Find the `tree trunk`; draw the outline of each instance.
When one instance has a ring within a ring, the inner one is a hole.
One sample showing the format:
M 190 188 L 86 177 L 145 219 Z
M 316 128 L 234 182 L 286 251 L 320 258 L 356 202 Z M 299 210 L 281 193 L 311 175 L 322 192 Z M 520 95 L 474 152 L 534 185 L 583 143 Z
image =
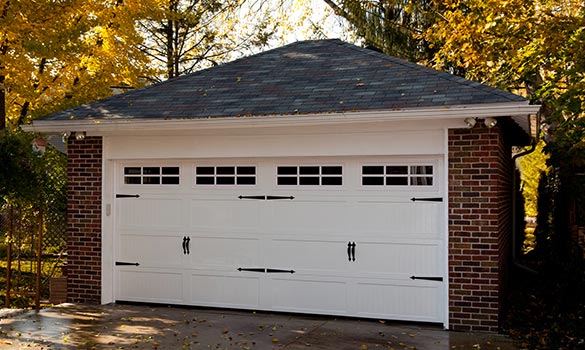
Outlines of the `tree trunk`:
M 4 130 L 6 127 L 6 105 L 5 107 L 6 94 L 4 86 L 4 82 L 5 78 L 3 75 L 0 75 L 0 130 Z

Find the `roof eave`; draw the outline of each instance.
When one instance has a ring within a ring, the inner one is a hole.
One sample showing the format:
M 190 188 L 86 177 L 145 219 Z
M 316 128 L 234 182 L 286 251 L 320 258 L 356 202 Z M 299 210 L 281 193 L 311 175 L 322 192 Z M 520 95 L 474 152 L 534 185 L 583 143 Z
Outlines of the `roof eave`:
M 463 119 L 469 117 L 483 118 L 492 117 L 511 117 L 530 135 L 529 124 L 526 120 L 531 115 L 537 114 L 540 109 L 540 105 L 529 105 L 527 101 L 492 104 L 448 106 L 426 108 L 341 112 L 306 114 L 273 115 L 234 117 L 184 118 L 171 118 L 167 117 L 142 119 L 128 118 L 96 119 L 44 120 L 35 120 L 32 124 L 20 126 L 26 132 L 38 132 L 51 134 L 78 131 L 84 131 L 92 135 L 100 135 L 115 132 L 142 131 L 166 131 L 191 129 L 208 129 L 271 126 L 287 126 L 356 123 L 383 121 L 394 121 L 451 119 L 461 119 L 461 126 L 464 127 Z

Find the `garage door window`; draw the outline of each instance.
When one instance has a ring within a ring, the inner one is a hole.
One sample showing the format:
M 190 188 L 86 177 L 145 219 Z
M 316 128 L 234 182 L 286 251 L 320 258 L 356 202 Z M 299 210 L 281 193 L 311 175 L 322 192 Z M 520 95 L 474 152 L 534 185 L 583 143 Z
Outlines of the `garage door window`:
M 364 165 L 362 168 L 362 186 L 433 186 L 433 165 Z
M 256 166 L 197 166 L 195 169 L 195 184 L 199 186 L 212 185 L 256 185 Z
M 180 167 L 169 167 L 149 166 L 147 167 L 124 167 L 124 184 L 135 185 L 179 185 L 180 181 Z
M 334 165 L 320 166 L 319 165 L 311 166 L 286 165 L 286 166 L 277 166 L 277 184 L 280 186 L 341 186 L 343 183 L 343 167 Z

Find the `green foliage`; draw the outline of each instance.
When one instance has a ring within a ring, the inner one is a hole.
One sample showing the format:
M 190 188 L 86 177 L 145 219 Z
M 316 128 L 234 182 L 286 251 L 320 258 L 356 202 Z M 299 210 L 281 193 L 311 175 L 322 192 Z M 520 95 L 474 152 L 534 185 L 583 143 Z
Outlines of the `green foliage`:
M 364 39 L 367 45 L 371 46 L 391 55 L 413 61 L 428 61 L 433 55 L 433 51 L 425 38 L 420 35 L 432 26 L 434 21 L 432 1 L 386 0 L 371 0 L 367 1 L 355 0 L 324 0 L 334 11 L 337 15 L 346 19 L 354 28 L 358 36 Z
M 3 200 L 19 198 L 31 201 L 37 200 L 42 191 L 42 180 L 39 171 L 40 162 L 38 158 L 32 155 L 31 148 L 32 135 L 21 133 L 12 133 L 7 130 L 1 130 L 0 135 L 0 200 Z

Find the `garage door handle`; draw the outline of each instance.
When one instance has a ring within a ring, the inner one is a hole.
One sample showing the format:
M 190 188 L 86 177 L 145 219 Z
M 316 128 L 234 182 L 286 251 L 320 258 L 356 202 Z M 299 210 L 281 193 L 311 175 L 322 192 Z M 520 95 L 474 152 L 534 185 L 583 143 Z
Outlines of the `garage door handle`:
M 190 238 L 188 235 L 186 238 L 186 254 L 189 255 L 190 253 Z
M 116 261 L 115 264 L 117 266 L 139 266 L 139 263 L 125 262 Z
M 351 242 L 348 242 L 347 251 L 348 257 L 348 261 L 355 261 L 355 250 L 356 244 L 357 243 L 349 241 Z
M 187 238 L 185 235 L 183 238 L 182 244 L 183 254 L 186 255 L 187 253 Z

